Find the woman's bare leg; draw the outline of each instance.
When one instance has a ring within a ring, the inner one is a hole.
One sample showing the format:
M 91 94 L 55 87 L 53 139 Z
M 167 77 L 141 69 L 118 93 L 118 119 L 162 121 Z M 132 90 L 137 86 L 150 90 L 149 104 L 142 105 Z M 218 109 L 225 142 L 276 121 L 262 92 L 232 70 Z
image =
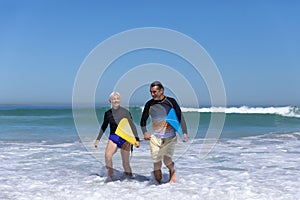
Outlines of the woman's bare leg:
M 113 169 L 112 156 L 116 153 L 117 149 L 117 145 L 113 142 L 110 140 L 108 140 L 108 141 L 105 153 L 105 159 L 107 171 L 108 177 L 112 178 L 113 173 Z
M 130 153 L 130 145 L 127 141 L 126 143 L 124 143 L 121 149 L 121 152 L 122 162 L 125 174 L 129 176 L 132 176 L 132 170 L 130 166 L 130 159 L 129 161 Z

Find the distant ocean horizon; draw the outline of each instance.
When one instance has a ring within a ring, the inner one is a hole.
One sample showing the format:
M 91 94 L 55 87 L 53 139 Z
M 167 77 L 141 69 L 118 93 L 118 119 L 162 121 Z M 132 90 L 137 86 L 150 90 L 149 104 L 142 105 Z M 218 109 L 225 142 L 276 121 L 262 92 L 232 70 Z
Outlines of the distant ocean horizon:
M 7 107 L 56 107 L 60 108 L 61 107 L 70 108 L 72 107 L 72 103 L 60 103 L 62 102 L 54 103 L 37 103 L 34 102 L 30 103 L 0 103 L 0 108 Z M 228 104 L 227 103 L 226 108 L 230 108 L 234 107 L 238 108 L 241 107 L 258 108 L 277 107 L 300 107 L 300 103 L 299 105 L 293 104 Z M 219 107 L 218 105 L 214 106 L 212 106 L 208 104 L 201 104 L 197 107 L 188 105 L 180 105 L 181 107 L 188 108 L 202 108 Z M 94 107 L 110 107 L 110 103 L 96 103 Z M 138 103 L 130 105 L 130 107 L 140 107 L 144 106 L 145 101 L 144 103 Z M 87 105 L 91 108 L 90 104 L 88 104 L 82 103 L 83 106 Z
M 105 133 L 98 149 L 93 149 L 93 143 L 97 136 L 99 127 L 102 122 L 104 112 L 111 107 L 96 105 L 96 112 L 99 123 L 95 128 L 89 126 L 88 119 L 84 128 L 88 134 L 83 136 L 78 134 L 74 122 L 73 114 L 71 105 L 0 105 L 0 199 L 110 199 L 119 198 L 119 190 L 124 193 L 123 199 L 130 199 L 138 197 L 142 199 L 167 199 L 168 195 L 175 199 L 189 198 L 194 199 L 298 199 L 300 195 L 298 187 L 300 179 L 300 106 L 267 106 L 263 107 L 239 106 L 228 106 L 227 108 L 213 107 L 190 108 L 182 107 L 183 114 L 187 123 L 190 139 L 188 143 L 183 143 L 179 138 L 174 158 L 178 179 L 176 184 L 155 185 L 151 174 L 152 166 L 148 141 L 144 141 L 139 125 L 142 110 L 143 106 L 133 106 L 129 108 L 141 139 L 141 145 L 139 149 L 134 148 L 131 163 L 134 172 L 147 177 L 151 181 L 131 180 L 118 181 L 104 184 L 106 173 L 104 162 L 104 154 L 109 129 Z M 226 115 L 224 125 L 220 137 L 209 154 L 203 160 L 199 156 L 210 122 L 212 114 L 221 112 Z M 114 167 L 118 170 L 122 171 L 119 151 L 114 157 Z M 168 175 L 167 169 L 163 168 L 165 180 Z M 83 143 L 82 138 L 87 142 Z

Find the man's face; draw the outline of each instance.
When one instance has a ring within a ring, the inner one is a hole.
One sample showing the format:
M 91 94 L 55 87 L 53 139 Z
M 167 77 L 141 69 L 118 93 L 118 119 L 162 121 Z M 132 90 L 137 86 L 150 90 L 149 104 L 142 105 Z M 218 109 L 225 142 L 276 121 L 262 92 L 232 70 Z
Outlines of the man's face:
M 154 86 L 150 88 L 150 92 L 153 99 L 156 100 L 162 100 L 163 98 L 163 89 L 158 87 L 159 86 Z

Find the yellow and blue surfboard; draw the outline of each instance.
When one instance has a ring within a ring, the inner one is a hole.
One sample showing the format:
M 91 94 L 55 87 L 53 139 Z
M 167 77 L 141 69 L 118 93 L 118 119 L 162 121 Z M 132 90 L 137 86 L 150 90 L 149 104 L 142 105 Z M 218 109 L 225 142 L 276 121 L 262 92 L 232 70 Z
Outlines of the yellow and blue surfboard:
M 129 122 L 127 118 L 122 118 L 118 125 L 118 126 L 115 133 L 131 144 L 136 146 L 136 143 L 137 141 L 134 135 Z

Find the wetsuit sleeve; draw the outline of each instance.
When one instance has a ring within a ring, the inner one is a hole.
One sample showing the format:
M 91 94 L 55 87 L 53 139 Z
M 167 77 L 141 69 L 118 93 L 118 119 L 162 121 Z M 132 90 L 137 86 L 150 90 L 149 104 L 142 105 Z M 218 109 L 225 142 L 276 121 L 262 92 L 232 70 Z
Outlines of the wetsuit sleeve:
M 175 99 L 170 99 L 170 100 L 172 103 L 178 119 L 180 123 L 182 131 L 184 132 L 182 133 L 187 133 L 187 128 L 185 120 L 179 105 L 178 104 Z
M 100 140 L 107 127 L 109 123 L 109 119 L 108 114 L 109 113 L 105 112 L 103 122 L 98 135 L 97 140 Z
M 183 115 L 181 115 L 181 119 L 180 123 L 183 133 L 189 134 L 187 132 L 187 128 L 185 120 Z
M 147 133 L 147 128 L 146 126 L 148 117 L 149 117 L 150 101 L 149 101 L 145 104 L 141 119 L 140 124 L 142 131 L 143 135 L 146 131 Z
M 136 127 L 134 123 L 130 112 L 128 112 L 128 116 L 127 117 L 129 120 L 130 125 L 136 140 L 139 141 L 140 141 L 139 138 Z

